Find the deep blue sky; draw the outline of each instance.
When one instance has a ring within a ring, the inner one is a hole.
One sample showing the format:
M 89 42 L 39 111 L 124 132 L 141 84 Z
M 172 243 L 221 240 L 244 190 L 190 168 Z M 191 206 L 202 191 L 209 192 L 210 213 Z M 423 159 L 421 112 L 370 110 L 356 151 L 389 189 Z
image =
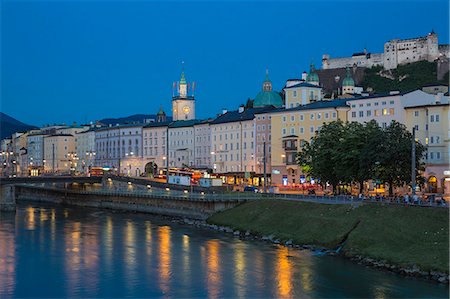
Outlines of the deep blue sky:
M 197 82 L 196 103 L 198 119 L 213 116 L 223 108 L 233 109 L 260 91 L 267 65 L 275 89 L 280 90 L 288 78 L 300 77 L 302 71 L 307 70 L 312 60 L 319 68 L 322 54 L 327 53 L 333 57 L 348 56 L 366 47 L 371 52 L 382 52 L 384 41 L 395 38 L 406 38 L 426 35 L 432 28 L 438 33 L 440 43 L 449 43 L 449 1 L 333 1 L 261 2 L 249 1 L 216 2 L 92 1 L 3 1 L 1 5 L 1 111 L 29 124 L 85 122 L 108 117 L 117 117 L 140 113 L 156 113 L 160 105 L 170 114 L 173 81 L 179 80 L 183 59 L 187 80 Z

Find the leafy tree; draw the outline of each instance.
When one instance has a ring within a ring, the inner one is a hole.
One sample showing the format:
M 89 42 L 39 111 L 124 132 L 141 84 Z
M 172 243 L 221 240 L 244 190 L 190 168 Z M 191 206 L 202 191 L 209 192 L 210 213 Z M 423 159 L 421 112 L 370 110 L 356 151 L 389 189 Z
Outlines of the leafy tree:
M 376 156 L 379 163 L 376 172 L 377 177 L 389 184 L 389 195 L 393 196 L 393 186 L 401 186 L 410 182 L 411 180 L 411 167 L 412 133 L 407 130 L 406 126 L 395 121 L 393 121 L 389 126 L 384 129 L 382 134 L 383 138 L 381 139 L 377 149 L 377 154 Z M 420 179 L 419 172 L 423 167 L 421 160 L 425 152 L 425 148 L 420 142 L 416 141 L 416 177 Z
M 329 182 L 333 187 L 333 192 L 338 185 L 341 179 L 338 168 L 339 160 L 338 149 L 339 151 L 339 144 L 335 141 L 343 140 L 345 132 L 344 127 L 344 123 L 340 120 L 324 124 L 318 133 L 312 138 L 310 142 L 305 142 L 297 156 L 297 161 L 301 166 L 304 173 L 321 179 L 322 182 Z

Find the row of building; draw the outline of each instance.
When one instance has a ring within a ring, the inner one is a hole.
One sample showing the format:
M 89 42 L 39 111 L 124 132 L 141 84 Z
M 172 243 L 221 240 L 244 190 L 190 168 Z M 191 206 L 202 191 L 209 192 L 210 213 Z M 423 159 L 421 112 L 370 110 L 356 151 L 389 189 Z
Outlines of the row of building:
M 312 65 L 309 73 L 299 79 L 288 79 L 282 92 L 274 91 L 267 72 L 261 90 L 250 104 L 231 111 L 224 110 L 215 117 L 201 120 L 195 117 L 195 98 L 191 93 L 183 71 L 181 79 L 177 84 L 177 94 L 172 97 L 172 121 L 168 121 L 161 108 L 155 122 L 102 126 L 91 125 L 79 126 L 53 126 L 16 134 L 0 143 L 4 175 L 36 175 L 42 173 L 88 173 L 92 167 L 100 167 L 131 176 L 152 176 L 164 173 L 166 169 L 196 169 L 207 174 L 214 173 L 222 177 L 225 183 L 262 185 L 265 173 L 271 185 L 292 186 L 304 183 L 306 179 L 297 164 L 295 157 L 302 143 L 311 139 L 324 123 L 338 120 L 363 123 L 374 119 L 383 127 L 394 120 L 403 123 L 410 129 L 415 128 L 417 138 L 427 146 L 426 167 L 427 191 L 450 193 L 449 145 L 450 133 L 449 121 L 450 117 L 448 87 L 437 86 L 438 90 L 427 92 L 420 90 L 403 93 L 394 91 L 384 94 L 355 93 L 356 87 L 349 71 L 342 83 L 342 94 L 336 99 L 324 99 L 317 73 Z

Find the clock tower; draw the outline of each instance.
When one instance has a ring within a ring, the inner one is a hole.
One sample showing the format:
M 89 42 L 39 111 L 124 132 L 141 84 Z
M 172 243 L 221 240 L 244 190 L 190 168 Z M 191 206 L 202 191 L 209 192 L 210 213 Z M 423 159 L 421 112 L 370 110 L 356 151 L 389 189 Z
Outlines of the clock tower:
M 195 97 L 194 99 L 195 82 L 192 83 L 192 85 L 186 81 L 185 75 L 183 69 L 181 76 L 180 82 L 174 82 L 173 89 L 174 87 L 174 93 L 172 99 L 172 113 L 174 121 L 185 120 L 190 120 L 195 119 Z M 188 95 L 190 91 L 191 95 Z

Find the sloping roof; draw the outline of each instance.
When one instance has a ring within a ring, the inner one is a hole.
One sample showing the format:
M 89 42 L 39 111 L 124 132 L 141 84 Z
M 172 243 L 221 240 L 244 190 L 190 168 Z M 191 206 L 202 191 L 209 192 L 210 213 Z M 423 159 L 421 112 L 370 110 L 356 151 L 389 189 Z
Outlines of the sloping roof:
M 342 82 L 346 77 L 346 68 L 338 68 L 334 69 L 321 69 L 316 71 L 319 76 L 320 85 L 322 86 L 324 94 L 328 94 L 337 93 L 337 90 L 342 88 Z M 361 67 L 355 67 L 357 68 L 350 67 L 351 76 L 354 80 L 355 86 L 361 86 L 364 76 L 365 72 L 365 68 Z M 337 76 L 340 78 L 336 81 Z
M 169 126 L 172 122 L 173 121 L 166 121 L 164 122 L 152 122 L 148 124 L 145 125 L 144 128 L 159 127 Z
M 181 120 L 179 121 L 170 122 L 169 127 L 172 128 L 189 127 L 199 123 L 202 121 L 198 120 Z
M 274 110 L 274 106 L 265 106 L 267 107 L 250 108 L 246 109 L 242 112 L 240 114 L 238 110 L 232 111 L 228 111 L 228 112 L 217 117 L 217 118 L 210 122 L 210 124 L 218 124 L 231 122 L 244 121 L 250 120 L 254 119 L 255 115 L 255 114 L 268 112 L 269 111 Z
M 304 82 L 300 83 L 299 83 L 289 87 L 285 87 L 285 89 L 295 88 L 302 87 L 318 88 L 322 88 L 321 87 L 316 85 Z
M 322 109 L 327 108 L 348 107 L 349 107 L 346 103 L 348 99 L 337 99 L 328 101 L 325 100 L 316 102 L 287 109 L 279 109 L 276 111 L 273 112 L 275 113 L 284 113 L 293 111 L 306 110 Z
M 145 125 L 141 123 L 137 124 L 122 124 L 114 126 L 110 126 L 98 128 L 96 131 L 100 131 L 112 129 L 130 128 L 133 127 L 142 127 Z
M 373 94 L 366 96 L 360 95 L 353 98 L 348 98 L 345 100 L 349 101 L 362 100 L 374 98 L 392 97 L 397 96 L 402 96 L 406 94 L 408 94 L 417 90 L 419 90 L 420 89 L 416 89 L 416 90 L 404 92 L 401 92 L 393 94 L 387 93 Z

